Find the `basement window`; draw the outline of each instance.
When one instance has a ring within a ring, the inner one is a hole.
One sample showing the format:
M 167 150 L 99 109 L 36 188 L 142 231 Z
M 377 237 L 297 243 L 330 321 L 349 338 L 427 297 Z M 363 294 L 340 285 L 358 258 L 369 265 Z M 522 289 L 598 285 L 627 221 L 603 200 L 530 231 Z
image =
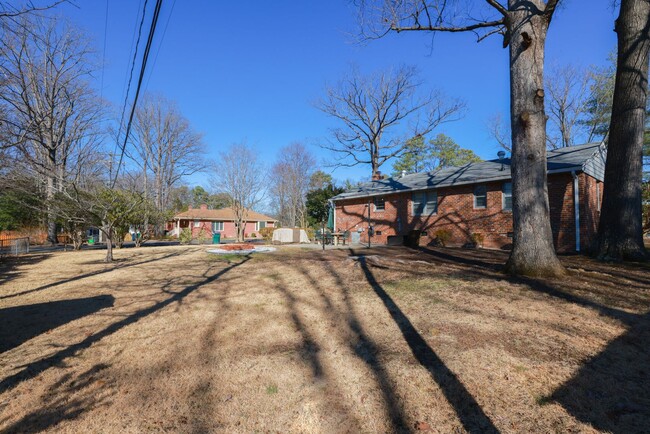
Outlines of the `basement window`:
M 475 209 L 483 209 L 487 208 L 487 187 L 484 185 L 479 185 L 474 188 L 473 196 L 474 200 L 473 199 Z

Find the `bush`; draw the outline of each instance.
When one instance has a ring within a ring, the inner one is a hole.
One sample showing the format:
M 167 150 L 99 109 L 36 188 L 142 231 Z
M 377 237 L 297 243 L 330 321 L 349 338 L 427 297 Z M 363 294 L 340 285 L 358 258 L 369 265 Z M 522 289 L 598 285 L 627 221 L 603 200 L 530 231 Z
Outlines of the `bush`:
M 192 235 L 191 230 L 190 228 L 185 228 L 180 232 L 179 239 L 180 243 L 183 244 L 188 244 L 190 243 L 192 239 Z
M 308 237 L 310 241 L 314 241 L 315 239 L 315 229 L 314 229 L 310 227 L 305 229 Z
M 484 239 L 484 235 L 481 233 L 472 233 L 471 236 L 471 241 L 475 248 L 476 247 L 482 247 L 483 245 Z
M 437 242 L 439 246 L 445 247 L 447 243 L 451 238 L 452 235 L 450 231 L 445 229 L 441 229 L 436 231 L 435 231 L 434 235 Z
M 205 242 L 208 238 L 207 233 L 203 227 L 201 227 L 201 228 L 198 235 L 198 240 L 199 244 L 204 244 Z
M 259 230 L 259 233 L 266 243 L 270 242 L 272 239 L 273 232 L 275 228 L 271 227 L 264 227 Z

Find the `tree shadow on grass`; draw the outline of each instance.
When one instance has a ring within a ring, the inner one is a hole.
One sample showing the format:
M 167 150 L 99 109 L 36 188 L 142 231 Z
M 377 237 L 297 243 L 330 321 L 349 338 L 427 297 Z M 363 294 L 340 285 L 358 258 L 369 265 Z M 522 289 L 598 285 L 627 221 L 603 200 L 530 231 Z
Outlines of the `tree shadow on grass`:
M 107 307 L 112 307 L 115 299 L 110 295 L 102 295 L 93 297 L 65 300 L 11 307 L 0 309 L 0 354 L 21 345 L 25 342 L 43 333 L 87 315 L 92 314 Z
M 495 433 L 499 431 L 474 398 L 462 383 L 431 348 L 415 328 L 408 318 L 378 282 L 370 269 L 365 257 L 361 256 L 358 260 L 366 279 L 374 291 L 381 300 L 401 332 L 411 351 L 420 364 L 427 369 L 432 378 L 438 385 L 457 415 L 464 428 L 470 433 Z
M 40 432 L 53 428 L 65 420 L 72 420 L 86 412 L 106 404 L 110 395 L 108 391 L 102 389 L 101 371 L 110 366 L 102 363 L 94 366 L 77 376 L 66 374 L 50 388 L 49 393 L 43 396 L 41 408 L 36 411 L 25 416 L 0 432 L 5 433 L 30 432 Z M 75 392 L 82 392 L 72 399 L 68 397 Z
M 596 311 L 600 315 L 618 321 L 629 328 L 625 333 L 608 343 L 602 351 L 582 365 L 575 375 L 544 399 L 544 403 L 557 402 L 577 419 L 599 430 L 616 433 L 648 432 L 650 421 L 650 348 L 647 344 L 650 340 L 650 315 L 645 308 L 648 304 L 645 266 L 601 264 L 583 257 L 568 257 L 562 258 L 566 265 L 587 270 L 593 275 L 577 274 L 561 281 L 549 281 L 538 279 L 505 276 L 498 273 L 498 261 L 503 255 L 496 252 L 466 252 L 452 249 L 448 252 L 421 249 L 422 252 L 434 257 L 443 264 L 465 269 L 465 275 L 483 278 L 501 279 L 510 283 L 526 285 L 530 290 Z M 374 280 L 366 264 L 362 263 L 362 267 L 369 281 L 380 297 L 384 300 L 381 288 Z M 631 285 L 622 283 L 621 278 L 640 284 L 632 289 Z M 385 303 L 389 309 L 392 302 L 389 297 Z M 643 311 L 647 313 L 634 313 L 629 310 Z
M 602 431 L 617 433 L 649 432 L 650 427 L 650 345 L 650 313 L 634 320 L 627 332 L 610 342 L 604 350 L 586 362 L 571 379 L 558 388 L 547 400 L 560 403 L 574 417 Z
M 130 261 L 122 263 L 113 263 L 112 267 L 101 270 L 94 270 L 94 271 L 78 275 L 74 277 L 58 281 L 31 289 L 12 294 L 4 295 L 0 295 L 0 300 L 5 299 L 12 298 L 32 293 L 41 291 L 64 284 L 76 281 L 101 274 L 109 273 L 110 272 L 148 263 L 154 262 L 176 256 L 180 255 L 180 252 L 175 252 L 159 257 L 148 259 L 143 261 L 135 262 Z
M 146 308 L 137 311 L 118 321 L 111 324 L 97 333 L 92 334 L 76 344 L 71 345 L 51 355 L 30 363 L 25 366 L 18 372 L 5 378 L 0 381 L 0 394 L 12 388 L 17 384 L 22 381 L 33 378 L 50 367 L 59 364 L 66 359 L 74 356 L 79 352 L 87 348 L 106 337 L 111 335 L 128 326 L 166 307 L 175 302 L 180 301 L 193 292 L 205 285 L 215 281 L 228 272 L 233 269 L 248 261 L 251 257 L 247 256 L 240 262 L 234 263 L 209 276 L 209 269 L 203 275 L 204 280 L 188 286 L 176 293 L 171 294 L 170 296 Z
M 48 258 L 51 254 L 30 254 L 28 255 L 24 255 L 13 257 L 2 258 L 0 261 L 0 288 L 5 284 L 19 277 L 23 272 L 18 268 L 40 262 Z M 0 296 L 0 299 L 5 297 Z

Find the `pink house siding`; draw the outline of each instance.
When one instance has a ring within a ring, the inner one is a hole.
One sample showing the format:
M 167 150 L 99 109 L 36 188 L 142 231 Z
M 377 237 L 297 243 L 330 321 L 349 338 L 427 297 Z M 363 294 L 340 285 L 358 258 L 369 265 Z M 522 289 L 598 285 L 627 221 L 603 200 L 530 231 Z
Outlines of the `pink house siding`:
M 192 209 L 174 216 L 174 220 L 168 222 L 167 229 L 173 236 L 178 236 L 180 231 L 186 228 L 190 228 L 193 239 L 206 238 L 204 239 L 212 238 L 213 232 L 213 224 L 218 223 L 222 225 L 223 229 L 217 230 L 222 236 L 222 238 L 236 238 L 237 232 L 232 210 L 228 209 L 208 210 L 207 205 L 203 205 L 198 209 Z M 260 237 L 258 226 L 263 222 L 266 227 L 275 227 L 275 220 L 265 215 L 250 211 L 249 214 L 250 221 L 246 223 L 245 230 L 245 237 L 251 237 L 256 238 Z

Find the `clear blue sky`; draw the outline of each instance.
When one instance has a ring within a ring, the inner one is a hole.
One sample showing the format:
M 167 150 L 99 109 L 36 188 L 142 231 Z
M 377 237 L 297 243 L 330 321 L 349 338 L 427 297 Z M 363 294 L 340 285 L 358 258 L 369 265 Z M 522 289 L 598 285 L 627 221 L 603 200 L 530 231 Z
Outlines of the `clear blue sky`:
M 245 140 L 256 148 L 267 163 L 272 164 L 280 148 L 295 141 L 306 143 L 321 163 L 329 156 L 316 145 L 328 136 L 328 129 L 337 123 L 313 107 L 313 102 L 320 97 L 326 84 L 333 84 L 355 64 L 366 73 L 401 64 L 417 65 L 428 89 L 439 88 L 448 95 L 466 100 L 468 114 L 458 122 L 443 125 L 439 131 L 451 136 L 461 146 L 472 149 L 483 158 L 494 158 L 497 148 L 487 134 L 486 123 L 496 112 L 509 113 L 508 52 L 501 47 L 502 38 L 497 35 L 477 44 L 473 34 L 437 34 L 434 40 L 429 33 L 394 34 L 366 44 L 356 44 L 351 35 L 358 31 L 355 7 L 347 0 L 309 1 L 304 0 L 250 1 L 165 0 L 145 81 L 147 90 L 161 93 L 177 102 L 196 130 L 204 134 L 210 158 L 214 158 L 232 143 Z M 103 80 L 102 95 L 119 109 L 123 102 L 127 72 L 131 62 L 135 28 L 143 0 L 77 0 L 77 7 L 65 4 L 55 10 L 85 30 L 94 41 L 99 62 L 105 60 L 105 68 L 96 73 L 97 89 Z M 607 64 L 607 54 L 615 48 L 616 40 L 613 25 L 616 14 L 609 1 L 565 0 L 555 16 L 549 32 L 546 56 L 547 66 L 555 63 L 582 66 Z M 351 169 L 337 169 L 333 174 L 336 179 L 369 177 L 370 167 L 359 166 Z M 149 0 L 149 13 L 142 33 L 145 40 L 155 0 Z M 208 186 L 206 175 L 198 175 L 188 181 Z M 383 173 L 390 172 L 390 167 L 383 167 Z

